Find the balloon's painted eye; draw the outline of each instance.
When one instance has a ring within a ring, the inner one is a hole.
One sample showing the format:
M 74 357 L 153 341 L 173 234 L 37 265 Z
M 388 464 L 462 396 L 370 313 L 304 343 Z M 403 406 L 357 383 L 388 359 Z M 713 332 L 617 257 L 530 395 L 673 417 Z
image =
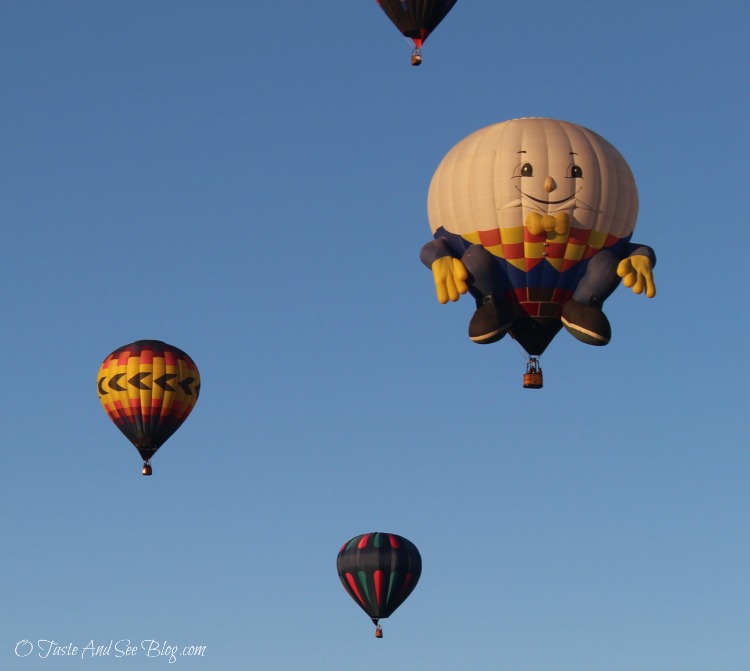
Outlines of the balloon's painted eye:
M 529 177 L 533 176 L 533 168 L 531 164 L 529 163 L 523 163 L 521 167 L 521 171 L 520 172 L 522 177 Z
M 578 165 L 574 164 L 569 167 L 569 178 L 583 178 L 583 173 L 582 168 Z

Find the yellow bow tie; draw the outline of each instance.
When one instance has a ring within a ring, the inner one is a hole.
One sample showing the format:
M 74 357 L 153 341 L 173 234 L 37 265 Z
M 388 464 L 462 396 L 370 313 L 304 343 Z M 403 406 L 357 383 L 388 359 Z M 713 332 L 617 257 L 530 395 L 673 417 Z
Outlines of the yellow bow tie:
M 525 225 L 532 235 L 540 235 L 546 232 L 554 232 L 560 235 L 564 235 L 568 233 L 570 226 L 570 215 L 564 212 L 559 212 L 553 215 L 547 214 L 542 214 L 535 212 L 530 212 L 525 219 Z

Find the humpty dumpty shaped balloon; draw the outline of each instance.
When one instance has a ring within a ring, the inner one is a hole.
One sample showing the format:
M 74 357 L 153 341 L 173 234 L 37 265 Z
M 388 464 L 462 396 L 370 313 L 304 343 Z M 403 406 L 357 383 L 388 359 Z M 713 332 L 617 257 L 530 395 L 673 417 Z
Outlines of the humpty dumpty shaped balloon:
M 530 355 L 540 355 L 563 325 L 575 338 L 592 345 L 607 345 L 611 336 L 610 324 L 601 307 L 621 280 L 637 294 L 656 295 L 652 272 L 656 259 L 651 247 L 631 243 L 638 210 L 638 197 L 634 178 L 622 155 L 607 141 L 590 130 L 569 122 L 540 118 L 524 118 L 503 122 L 478 130 L 454 146 L 438 166 L 428 192 L 428 214 L 434 239 L 422 248 L 421 259 L 433 272 L 438 300 L 445 304 L 468 292 L 475 298 L 477 307 L 469 326 L 470 339 L 481 344 L 496 342 L 509 332 Z

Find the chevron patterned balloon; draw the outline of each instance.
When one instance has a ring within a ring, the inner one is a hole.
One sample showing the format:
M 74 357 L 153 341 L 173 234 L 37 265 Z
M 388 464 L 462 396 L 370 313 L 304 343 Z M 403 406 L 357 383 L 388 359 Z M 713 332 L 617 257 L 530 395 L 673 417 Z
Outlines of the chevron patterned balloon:
M 196 365 L 186 353 L 177 348 L 157 340 L 141 340 L 116 349 L 101 364 L 97 378 L 99 399 L 109 417 L 137 449 L 146 465 L 161 446 L 181 425 L 191 412 L 197 400 L 200 389 L 200 376 Z M 147 473 L 144 465 L 144 474 L 150 474 L 150 466 Z

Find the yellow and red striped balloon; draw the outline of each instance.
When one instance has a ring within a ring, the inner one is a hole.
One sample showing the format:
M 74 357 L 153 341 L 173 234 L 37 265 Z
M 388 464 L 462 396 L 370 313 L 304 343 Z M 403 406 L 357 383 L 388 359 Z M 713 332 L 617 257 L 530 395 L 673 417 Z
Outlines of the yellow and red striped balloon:
M 99 370 L 97 380 L 99 399 L 109 417 L 138 450 L 144 462 L 148 462 L 165 441 L 178 429 L 191 412 L 197 400 L 200 389 L 200 376 L 196 365 L 186 353 L 177 348 L 157 340 L 140 340 L 117 349 L 106 357 Z

